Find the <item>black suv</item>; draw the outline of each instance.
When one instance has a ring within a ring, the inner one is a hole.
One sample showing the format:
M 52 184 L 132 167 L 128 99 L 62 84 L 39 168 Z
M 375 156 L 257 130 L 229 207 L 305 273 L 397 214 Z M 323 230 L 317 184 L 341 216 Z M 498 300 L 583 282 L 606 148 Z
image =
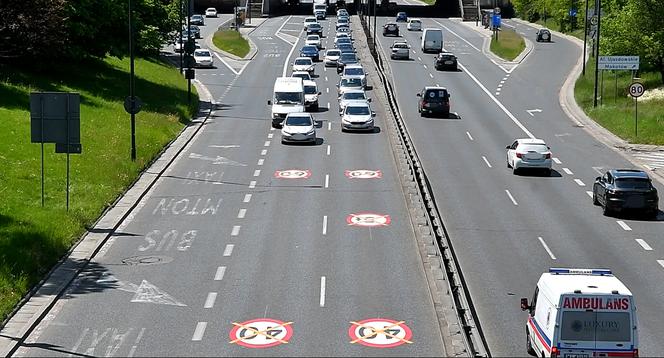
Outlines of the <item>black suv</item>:
M 646 173 L 640 170 L 622 169 L 613 169 L 608 171 L 602 176 L 596 178 L 593 187 L 593 204 L 603 206 L 604 215 L 609 215 L 611 212 L 632 209 L 644 211 L 649 216 L 655 218 L 658 214 L 658 194 L 649 177 Z
M 399 36 L 399 28 L 397 24 L 395 23 L 390 23 L 392 22 L 385 24 L 383 27 L 383 32 L 382 30 L 383 36 L 391 35 L 397 36 Z
M 540 28 L 536 33 L 536 42 L 551 42 L 551 34 L 549 30 L 545 28 Z
M 425 87 L 416 95 L 420 98 L 418 104 L 418 110 L 422 117 L 428 114 L 441 114 L 445 117 L 449 117 L 450 109 L 449 93 L 445 87 Z
M 436 70 L 449 69 L 456 71 L 458 70 L 457 59 L 455 55 L 451 53 L 447 52 L 440 52 L 434 59 L 434 66 Z

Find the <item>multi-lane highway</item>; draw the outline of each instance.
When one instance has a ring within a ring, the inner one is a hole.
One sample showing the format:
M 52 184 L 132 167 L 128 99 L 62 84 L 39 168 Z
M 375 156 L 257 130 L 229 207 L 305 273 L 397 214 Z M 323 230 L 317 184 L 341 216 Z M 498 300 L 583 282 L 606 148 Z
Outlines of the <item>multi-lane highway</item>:
M 436 71 L 432 65 L 434 55 L 420 52 L 420 32 L 408 32 L 402 22 L 400 40 L 407 40 L 412 46 L 411 61 L 389 60 L 389 45 L 397 38 L 381 36 L 380 25 L 395 19 L 379 18 L 378 25 L 380 50 L 389 63 L 399 106 L 431 184 L 467 282 L 492 354 L 496 356 L 517 356 L 525 354 L 525 314 L 519 308 L 519 297 L 531 297 L 540 274 L 553 267 L 609 268 L 633 291 L 639 311 L 640 354 L 655 355 L 664 350 L 664 345 L 659 337 L 664 327 L 662 323 L 664 275 L 662 264 L 664 232 L 661 221 L 604 217 L 600 208 L 593 206 L 591 196 L 594 178 L 608 168 L 633 167 L 630 163 L 567 119 L 559 104 L 558 93 L 567 75 L 580 56 L 580 49 L 567 39 L 557 37 L 553 43 L 535 43 L 532 51 L 519 66 L 499 66 L 482 52 L 484 36 L 469 25 L 446 19 L 423 19 L 425 27 L 443 28 L 445 49 L 458 55 L 460 66 L 459 72 Z M 513 175 L 506 165 L 505 147 L 516 138 L 532 137 L 543 138 L 551 147 L 555 163 L 552 175 Z M 421 118 L 417 111 L 417 92 L 425 85 L 445 85 L 451 93 L 452 118 Z M 507 22 L 532 41 L 535 31 L 533 27 Z
M 214 69 L 197 69 L 197 76 L 217 104 L 201 130 L 91 264 L 17 352 L 17 356 L 87 355 L 92 356 L 351 356 L 446 356 L 443 340 L 395 166 L 384 127 L 385 108 L 376 105 L 377 130 L 371 133 L 341 133 L 336 97 L 337 71 L 324 69 L 320 61 L 316 66 L 316 81 L 321 92 L 321 110 L 313 115 L 319 124 L 316 145 L 281 145 L 279 131 L 271 129 L 270 108 L 266 103 L 271 97 L 274 79 L 287 73 L 302 42 L 302 16 L 269 18 L 249 35 L 259 49 L 255 59 L 239 70 L 217 61 Z M 325 20 L 325 47 L 331 47 L 330 21 Z M 353 177 L 354 170 L 370 171 L 370 178 Z M 212 21 L 208 20 L 203 36 L 211 34 Z

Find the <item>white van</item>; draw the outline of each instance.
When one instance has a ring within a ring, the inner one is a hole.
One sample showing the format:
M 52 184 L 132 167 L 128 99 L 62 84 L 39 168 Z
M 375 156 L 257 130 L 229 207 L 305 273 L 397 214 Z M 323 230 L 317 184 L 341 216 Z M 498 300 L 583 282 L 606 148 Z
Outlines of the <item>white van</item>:
M 529 354 L 541 357 L 608 357 L 612 356 L 629 357 L 638 357 L 638 342 L 636 308 L 632 294 L 626 286 L 607 269 L 585 269 L 551 268 L 548 273 L 542 274 L 537 284 L 532 301 L 529 305 L 527 298 L 521 298 L 521 309 L 529 312 L 526 328 L 526 347 Z
M 299 112 L 304 112 L 304 90 L 302 78 L 288 77 L 279 77 L 275 79 L 273 94 L 273 99 L 266 102 L 272 106 L 271 112 L 272 114 L 272 127 L 279 127 L 288 113 Z
M 443 33 L 441 29 L 437 28 L 424 28 L 421 38 L 421 50 L 425 53 L 429 52 L 438 53 L 442 52 L 443 48 Z
M 327 12 L 327 6 L 325 2 L 321 3 L 314 3 L 313 8 L 313 10 L 314 16 L 318 10 L 319 11 Z

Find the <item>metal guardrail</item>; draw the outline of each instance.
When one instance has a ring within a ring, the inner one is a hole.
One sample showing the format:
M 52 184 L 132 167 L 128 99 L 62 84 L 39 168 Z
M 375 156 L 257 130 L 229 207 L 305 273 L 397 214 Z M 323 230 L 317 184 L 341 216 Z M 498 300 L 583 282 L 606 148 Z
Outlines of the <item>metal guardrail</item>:
M 446 229 L 439 213 L 431 185 L 426 175 L 400 112 L 392 84 L 386 76 L 382 55 L 374 47 L 368 46 L 378 70 L 378 74 L 385 89 L 391 112 L 393 113 L 403 147 L 406 149 L 409 165 L 416 180 L 419 191 L 426 208 L 427 219 L 434 230 L 432 230 L 440 251 L 447 280 L 449 291 L 452 296 L 459 324 L 463 329 L 463 338 L 466 349 L 473 357 L 488 357 L 490 354 L 487 343 L 481 328 L 477 314 L 466 285 L 458 260 Z M 367 28 L 366 23 L 362 17 L 361 21 L 368 43 L 372 42 L 371 30 Z

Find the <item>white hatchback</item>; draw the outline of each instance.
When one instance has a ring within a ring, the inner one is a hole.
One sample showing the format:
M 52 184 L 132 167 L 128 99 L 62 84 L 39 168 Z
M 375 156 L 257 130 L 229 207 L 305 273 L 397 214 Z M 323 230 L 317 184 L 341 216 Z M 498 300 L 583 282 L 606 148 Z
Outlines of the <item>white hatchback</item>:
M 341 51 L 337 49 L 329 49 L 331 50 L 327 50 L 324 59 L 324 63 L 326 67 L 332 67 L 336 66 L 340 55 L 341 55 Z
M 347 105 L 344 109 L 341 119 L 341 131 L 352 130 L 374 130 L 374 122 L 375 112 L 372 111 L 368 102 L 360 102 L 358 103 L 352 103 Z
M 281 140 L 282 143 L 289 142 L 316 142 L 315 122 L 310 113 L 289 113 L 283 123 L 283 126 L 281 132 L 282 137 Z
M 297 57 L 294 61 L 294 62 L 292 66 L 292 71 L 294 72 L 301 71 L 305 71 L 310 73 L 314 73 L 315 66 L 311 58 L 309 57 Z
M 308 25 L 314 23 L 318 23 L 318 21 L 316 17 L 306 17 L 304 20 L 303 25 L 305 30 L 306 30 Z
M 216 8 L 210 7 L 212 8 L 207 8 L 205 11 L 205 16 L 208 17 L 217 17 L 217 12 Z
M 407 30 L 412 31 L 421 31 L 422 27 L 422 23 L 420 19 L 419 19 L 411 18 L 413 19 L 409 19 L 407 25 Z
M 322 47 L 322 44 L 320 36 L 316 34 L 310 34 L 312 35 L 307 35 L 305 42 L 306 45 L 310 45 L 315 46 L 319 49 L 323 48 Z
M 513 169 L 513 173 L 516 174 L 518 170 L 530 168 L 539 169 L 544 169 L 550 174 L 552 166 L 551 152 L 550 149 L 542 139 L 536 139 L 526 138 L 524 139 L 517 139 L 510 145 L 506 146 L 507 152 L 507 167 Z
M 195 62 L 196 67 L 214 67 L 214 59 L 212 54 L 210 50 L 206 49 L 196 49 L 193 55 Z

